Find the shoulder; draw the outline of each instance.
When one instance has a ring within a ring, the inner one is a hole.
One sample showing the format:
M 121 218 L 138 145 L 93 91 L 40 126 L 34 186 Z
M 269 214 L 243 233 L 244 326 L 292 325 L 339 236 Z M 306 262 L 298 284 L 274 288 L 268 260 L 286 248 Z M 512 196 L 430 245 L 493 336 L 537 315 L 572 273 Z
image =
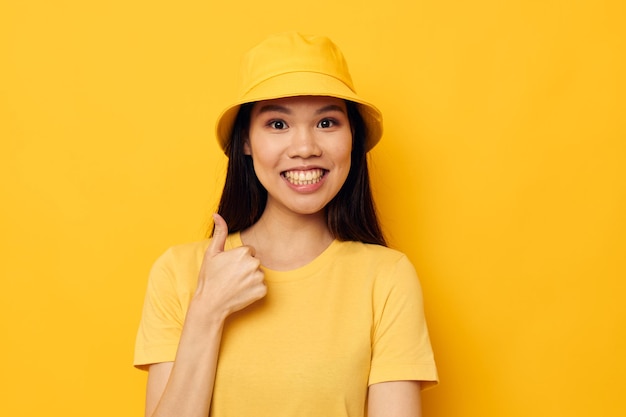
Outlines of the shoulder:
M 202 258 L 208 244 L 208 240 L 201 241 L 176 245 L 169 248 L 162 253 L 154 262 L 150 271 L 148 285 L 148 290 L 161 294 L 170 293 L 175 294 L 181 291 L 181 288 L 192 287 L 197 280 L 197 276 L 202 262 Z
M 174 272 L 177 274 L 186 274 L 190 273 L 196 275 L 200 268 L 206 251 L 210 243 L 211 239 L 204 239 L 202 240 L 179 244 L 170 247 L 158 257 L 153 266 L 153 270 L 161 270 L 165 272 Z M 242 245 L 238 233 L 233 233 L 227 237 L 225 248 L 228 250 Z
M 337 256 L 343 259 L 349 259 L 356 262 L 367 265 L 374 268 L 388 268 L 393 267 L 399 264 L 413 266 L 407 256 L 401 251 L 380 245 L 351 241 L 345 242 L 340 242 L 340 251 L 337 252 Z
M 179 244 L 170 247 L 166 250 L 156 259 L 151 268 L 149 282 L 149 287 L 159 288 L 175 292 L 187 292 L 196 287 L 197 279 L 205 253 L 210 243 L 211 239 L 204 239 L 202 240 Z M 232 235 L 228 236 L 226 244 L 227 249 L 238 246 L 236 237 Z
M 373 285 L 374 290 L 388 291 L 395 286 L 415 288 L 419 283 L 415 269 L 412 263 L 404 253 L 398 250 L 378 245 L 349 241 L 339 243 L 339 249 L 334 254 L 334 263 L 339 264 L 353 276 L 362 282 L 367 281 Z
M 160 267 L 175 268 L 193 265 L 196 265 L 199 261 L 201 264 L 202 258 L 210 241 L 211 240 L 205 239 L 205 240 L 181 244 L 175 245 L 170 247 L 163 253 L 159 257 L 155 262 L 154 267 Z
M 169 247 L 157 260 L 155 264 L 166 264 L 172 266 L 196 265 L 199 267 L 203 259 L 205 253 L 210 243 L 211 238 L 179 244 Z M 241 245 L 238 234 L 232 234 L 228 236 L 225 246 L 227 250 Z

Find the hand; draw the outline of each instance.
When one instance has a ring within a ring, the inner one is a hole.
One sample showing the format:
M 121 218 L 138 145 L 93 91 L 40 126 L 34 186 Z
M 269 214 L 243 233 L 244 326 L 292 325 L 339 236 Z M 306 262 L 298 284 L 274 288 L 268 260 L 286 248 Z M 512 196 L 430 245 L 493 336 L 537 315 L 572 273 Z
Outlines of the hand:
M 213 237 L 205 253 L 199 275 L 197 288 L 188 314 L 193 314 L 202 323 L 210 323 L 216 320 L 223 320 L 229 315 L 246 307 L 266 295 L 267 289 L 263 281 L 264 275 L 260 268 L 260 261 L 254 257 L 255 251 L 253 247 L 244 246 L 230 250 L 224 252 L 224 246 L 228 233 L 228 228 L 224 219 L 219 214 L 214 214 L 215 227 Z

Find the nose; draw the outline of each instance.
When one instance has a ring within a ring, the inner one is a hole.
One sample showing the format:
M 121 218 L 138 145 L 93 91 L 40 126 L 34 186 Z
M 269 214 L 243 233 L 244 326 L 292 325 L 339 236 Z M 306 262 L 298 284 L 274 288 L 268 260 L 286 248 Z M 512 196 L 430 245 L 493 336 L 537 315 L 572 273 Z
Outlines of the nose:
M 288 156 L 291 158 L 308 158 L 322 155 L 321 154 L 321 148 L 320 148 L 314 132 L 308 128 L 302 128 L 295 131 L 291 139 L 291 143 L 288 152 Z

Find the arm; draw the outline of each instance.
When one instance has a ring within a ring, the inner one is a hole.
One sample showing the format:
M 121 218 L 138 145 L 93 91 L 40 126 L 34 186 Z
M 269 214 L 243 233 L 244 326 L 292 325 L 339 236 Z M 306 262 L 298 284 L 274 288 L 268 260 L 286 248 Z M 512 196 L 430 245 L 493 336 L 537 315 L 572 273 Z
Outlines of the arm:
M 188 310 L 180 339 L 175 361 L 150 365 L 146 397 L 146 417 L 207 417 L 210 407 L 224 322 L 229 315 L 244 308 L 265 295 L 266 291 L 259 262 L 254 256 L 254 250 L 249 247 L 243 247 L 224 252 L 224 245 L 228 232 L 226 222 L 217 214 L 215 218 L 216 226 L 214 236 L 205 254 L 199 276 L 197 288 Z
M 185 323 L 175 361 L 155 364 L 150 365 L 146 393 L 146 417 L 175 416 L 208 416 L 216 371 L 219 348 L 221 340 L 221 326 L 217 325 L 209 329 L 206 333 L 202 334 Z
M 368 396 L 368 417 L 421 417 L 421 406 L 420 381 L 391 381 L 373 384 L 369 387 Z
M 153 414 L 159 399 L 163 393 L 173 367 L 174 362 L 164 362 L 162 363 L 157 363 L 149 365 L 148 370 L 148 377 L 146 389 L 145 417 L 149 417 Z
M 368 417 L 421 417 L 421 388 L 426 384 L 435 384 L 438 378 L 424 314 L 421 287 L 413 266 L 405 255 L 398 260 L 394 269 L 390 269 L 390 276 L 381 281 L 380 288 L 375 292 L 374 305 L 376 313 L 368 396 Z

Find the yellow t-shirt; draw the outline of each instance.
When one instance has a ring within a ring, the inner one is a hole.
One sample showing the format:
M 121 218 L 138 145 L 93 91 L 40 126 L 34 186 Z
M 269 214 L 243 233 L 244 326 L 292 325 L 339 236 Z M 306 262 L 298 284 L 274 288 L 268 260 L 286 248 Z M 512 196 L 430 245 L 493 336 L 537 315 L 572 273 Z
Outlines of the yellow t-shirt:
M 226 322 L 221 345 L 211 411 L 213 417 L 364 416 L 367 390 L 369 384 L 397 380 L 420 380 L 426 386 L 437 382 L 437 374 L 423 312 L 421 288 L 413 266 L 404 254 L 385 247 L 354 242 L 334 241 L 320 256 L 305 266 L 291 271 L 264 270 L 268 291 L 265 298 L 230 316 Z M 156 262 L 150 274 L 143 315 L 137 337 L 134 362 L 136 366 L 174 360 L 186 312 L 194 292 L 201 263 L 208 241 L 171 247 Z M 226 250 L 243 245 L 236 232 L 227 238 Z

